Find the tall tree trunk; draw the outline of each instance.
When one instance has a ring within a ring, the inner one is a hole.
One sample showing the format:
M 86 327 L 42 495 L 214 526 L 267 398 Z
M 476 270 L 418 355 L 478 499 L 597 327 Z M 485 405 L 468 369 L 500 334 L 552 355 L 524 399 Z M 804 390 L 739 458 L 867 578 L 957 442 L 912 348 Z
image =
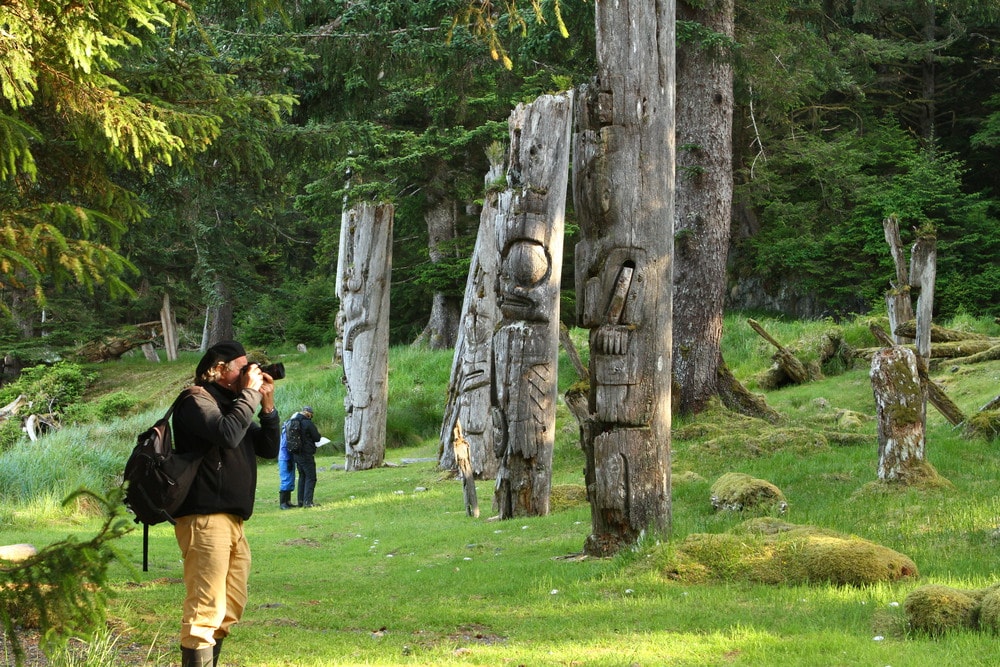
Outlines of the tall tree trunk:
M 444 418 L 441 431 L 439 466 L 445 469 L 455 469 L 457 464 L 454 448 L 455 426 L 459 423 L 468 446 L 471 466 L 475 477 L 485 479 L 494 479 L 499 465 L 499 460 L 494 450 L 493 412 L 491 408 L 491 391 L 493 372 L 493 333 L 500 318 L 495 287 L 499 261 L 496 243 L 496 220 L 501 212 L 501 192 L 491 186 L 504 174 L 504 164 L 494 164 L 486 175 L 486 190 L 477 238 L 468 275 L 449 384 Z
M 209 303 L 206 314 L 206 324 L 202 346 L 204 350 L 223 340 L 231 340 L 235 337 L 233 325 L 233 310 L 229 286 L 221 275 L 216 274 L 212 282 L 213 292 L 209 296 Z
M 721 342 L 733 192 L 732 148 L 733 96 L 733 69 L 730 52 L 715 49 L 703 42 L 686 42 L 677 52 L 677 87 L 682 93 L 677 98 L 676 119 L 677 131 L 674 276 L 673 299 L 673 401 L 678 412 L 688 414 L 701 412 L 713 396 L 719 395 L 718 370 L 721 359 Z M 731 40 L 734 35 L 734 0 L 712 0 L 702 3 L 689 3 L 682 0 L 677 5 L 678 19 L 697 23 Z
M 577 318 L 580 325 L 590 330 L 590 416 L 580 428 L 586 459 L 585 473 L 593 530 L 584 547 L 591 554 L 612 554 L 634 543 L 644 531 L 667 535 L 670 527 L 670 477 L 672 265 L 674 213 L 674 104 L 675 12 L 674 1 L 622 0 L 595 3 L 598 79 L 578 96 L 573 192 L 583 237 L 576 251 Z
M 433 294 L 428 322 L 420 338 L 432 350 L 451 349 L 456 343 L 460 315 L 460 303 L 454 298 L 439 291 Z M 425 220 L 428 232 L 428 247 L 431 264 L 438 264 L 448 259 L 445 249 L 457 236 L 457 204 L 451 197 L 443 197 L 431 203 L 425 215 Z
M 384 463 L 388 393 L 388 354 L 389 296 L 392 250 L 393 207 L 388 204 L 378 205 L 363 203 L 343 212 L 336 286 L 341 305 L 343 334 L 342 349 L 345 387 L 345 434 L 346 468 L 350 471 L 379 468 Z
M 493 388 L 494 428 L 499 438 L 494 447 L 502 454 L 495 487 L 495 502 L 500 518 L 548 515 L 558 382 L 559 323 L 565 204 L 569 167 L 573 98 L 569 94 L 541 96 L 529 105 L 518 105 L 510 118 L 510 154 L 506 190 L 496 228 L 500 263 L 496 289 L 501 316 L 493 341 Z

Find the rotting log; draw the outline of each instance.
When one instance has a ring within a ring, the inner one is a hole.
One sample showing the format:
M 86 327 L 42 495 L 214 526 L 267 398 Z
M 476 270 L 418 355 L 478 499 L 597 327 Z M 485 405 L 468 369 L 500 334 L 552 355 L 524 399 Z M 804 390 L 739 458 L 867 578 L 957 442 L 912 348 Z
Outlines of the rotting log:
M 793 384 L 804 384 L 812 378 L 805 365 L 775 339 L 754 319 L 748 318 L 748 325 L 776 349 L 774 359 L 784 373 Z
M 110 336 L 97 340 L 91 341 L 78 348 L 75 355 L 87 362 L 94 363 L 120 359 L 125 353 L 146 343 L 151 342 L 152 338 L 148 333 L 138 330 L 132 331 L 125 331 L 116 336 Z
M 951 360 L 960 359 L 987 351 L 999 344 L 996 340 L 967 340 L 965 341 L 958 341 L 934 343 L 930 349 L 931 366 L 940 365 Z M 878 347 L 860 348 L 852 351 L 856 357 L 870 360 L 872 355 L 884 346 L 880 344 Z M 904 346 L 916 352 L 916 347 L 912 343 Z
M 951 361 L 955 364 L 966 364 L 1000 360 L 1000 343 L 980 352 L 969 356 L 953 358 Z
M 961 409 L 949 398 L 941 387 L 930 378 L 923 364 L 918 364 L 918 374 L 922 385 L 926 387 L 928 399 L 932 404 L 952 425 L 956 426 L 965 421 L 965 416 Z M 894 347 L 892 338 L 878 325 L 872 324 L 869 329 L 875 337 L 887 347 Z M 911 346 L 898 346 L 908 350 Z
M 985 341 L 990 340 L 990 337 L 984 334 L 963 331 L 947 328 L 932 324 L 930 334 L 932 343 L 937 343 L 961 341 Z M 902 336 L 910 338 L 915 338 L 916 334 L 916 320 L 909 320 L 896 326 L 893 333 L 897 336 Z

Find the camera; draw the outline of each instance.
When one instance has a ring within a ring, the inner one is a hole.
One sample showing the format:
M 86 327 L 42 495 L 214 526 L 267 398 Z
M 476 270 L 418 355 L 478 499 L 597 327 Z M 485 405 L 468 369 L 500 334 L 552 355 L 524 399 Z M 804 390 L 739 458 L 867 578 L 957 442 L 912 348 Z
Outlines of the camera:
M 255 364 L 249 364 L 242 370 L 245 372 L 253 365 L 258 365 L 258 366 L 262 372 L 270 376 L 274 380 L 284 379 L 285 375 L 285 368 L 283 363 L 279 362 L 265 365 Z

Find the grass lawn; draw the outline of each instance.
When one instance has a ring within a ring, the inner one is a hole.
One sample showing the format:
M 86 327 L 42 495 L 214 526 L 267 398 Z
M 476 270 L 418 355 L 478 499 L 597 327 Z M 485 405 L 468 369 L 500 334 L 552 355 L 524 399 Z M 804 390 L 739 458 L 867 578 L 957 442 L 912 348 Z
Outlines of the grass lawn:
M 903 605 L 908 593 L 920 584 L 941 583 L 961 588 L 983 588 L 999 579 L 1000 467 L 996 444 L 968 438 L 928 408 L 927 459 L 952 485 L 941 490 L 886 489 L 876 485 L 877 441 L 866 365 L 807 385 L 766 392 L 768 403 L 784 416 L 781 425 L 741 419 L 717 410 L 673 424 L 673 534 L 664 549 L 649 540 L 612 559 L 584 558 L 580 552 L 590 529 L 589 505 L 572 501 L 546 517 L 491 521 L 492 481 L 478 483 L 481 518 L 465 515 L 461 482 L 436 468 L 437 442 L 431 427 L 397 438 L 404 446 L 388 449 L 386 468 L 345 473 L 338 439 L 336 371 L 320 355 L 301 364 L 287 359 L 284 414 L 304 402 L 316 403 L 319 430 L 336 442 L 320 454 L 316 509 L 278 509 L 278 474 L 273 461 L 260 464 L 256 512 L 247 525 L 254 561 L 248 612 L 225 645 L 222 664 L 234 667 L 377 665 L 729 666 L 734 665 L 921 667 L 1000 664 L 995 636 L 975 629 L 932 638 L 908 630 Z M 690 534 L 728 531 L 746 517 L 714 511 L 708 488 L 723 472 L 743 472 L 777 484 L 789 502 L 786 521 L 823 527 L 871 540 L 906 554 L 919 565 L 920 579 L 858 587 L 822 584 L 774 586 L 738 581 L 686 582 L 669 576 L 656 560 Z M 113 566 L 109 626 L 138 665 L 178 665 L 177 637 L 183 588 L 179 553 L 169 524 L 150 529 L 149 572 L 141 572 L 141 529 L 120 540 L 117 547 L 132 567 Z M 397 410 L 419 417 L 441 399 L 451 353 L 429 358 L 406 351 L 391 360 Z M 15 503 L 0 513 L 0 543 L 31 542 L 42 545 L 70 534 L 86 535 L 96 527 L 96 518 L 37 509 L 38 503 Z M 999 392 L 1000 362 L 940 371 L 936 376 L 963 410 L 974 411 Z M 561 405 L 552 483 L 556 492 L 582 483 L 583 460 L 575 424 Z M 139 426 L 163 410 L 158 402 L 100 445 L 126 451 Z M 832 435 L 846 431 L 868 435 L 867 444 L 840 445 Z M 844 412 L 867 416 L 854 426 L 842 426 Z

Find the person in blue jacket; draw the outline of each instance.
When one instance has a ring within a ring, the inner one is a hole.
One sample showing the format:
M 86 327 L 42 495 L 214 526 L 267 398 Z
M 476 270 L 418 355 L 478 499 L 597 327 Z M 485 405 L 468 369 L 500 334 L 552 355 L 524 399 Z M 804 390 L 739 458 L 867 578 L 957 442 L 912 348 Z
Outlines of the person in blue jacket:
M 284 510 L 299 507 L 299 505 L 292 503 L 291 496 L 295 488 L 296 476 L 296 466 L 293 455 L 287 449 L 287 423 L 282 426 L 278 459 L 279 483 L 279 509 Z

